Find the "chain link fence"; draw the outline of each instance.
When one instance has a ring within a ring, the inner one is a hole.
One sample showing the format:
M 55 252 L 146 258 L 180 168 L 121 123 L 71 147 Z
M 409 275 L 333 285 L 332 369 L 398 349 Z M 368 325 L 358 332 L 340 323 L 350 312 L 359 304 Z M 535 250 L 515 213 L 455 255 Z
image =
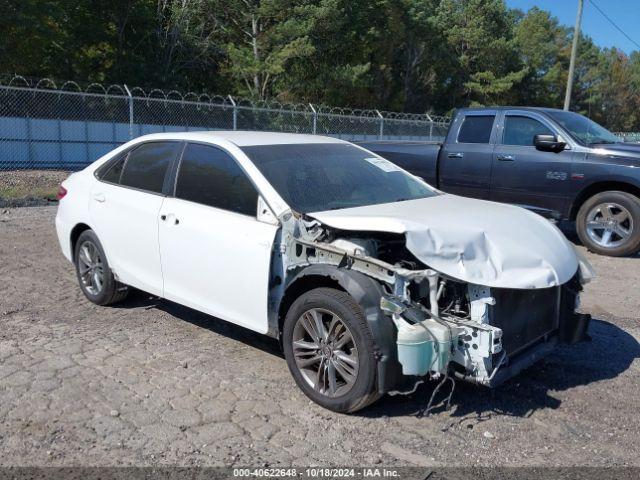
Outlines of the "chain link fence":
M 615 132 L 615 135 L 621 138 L 624 142 L 631 143 L 640 143 L 640 132 Z
M 271 131 L 325 135 L 355 141 L 383 139 L 392 140 L 439 141 L 446 135 L 449 118 L 432 116 L 425 114 L 409 114 L 371 110 L 355 110 L 322 106 L 253 101 L 245 99 L 192 93 L 168 92 L 156 89 L 147 92 L 140 88 L 129 88 L 125 85 L 104 86 L 96 83 L 82 87 L 73 81 L 58 85 L 49 79 L 31 80 L 18 76 L 0 79 L 0 170 L 19 169 L 54 169 L 79 170 L 119 145 L 133 138 L 150 133 L 205 130 L 242 130 Z

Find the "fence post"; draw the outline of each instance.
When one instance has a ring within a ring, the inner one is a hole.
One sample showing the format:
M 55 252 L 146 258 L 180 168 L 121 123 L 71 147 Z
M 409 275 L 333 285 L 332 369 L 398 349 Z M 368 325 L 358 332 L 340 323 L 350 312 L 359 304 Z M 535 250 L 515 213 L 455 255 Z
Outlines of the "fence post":
M 126 84 L 124 84 L 124 87 L 126 91 L 128 97 L 129 103 L 129 136 L 130 140 L 133 139 L 133 135 L 134 113 L 134 107 L 132 94 Z
M 59 92 L 58 96 L 57 109 L 57 128 L 58 150 L 58 158 L 59 156 L 58 166 L 60 169 L 64 169 L 63 151 L 62 134 L 62 127 L 60 115 L 61 110 L 60 105 L 61 99 L 61 95 Z
M 384 132 L 384 118 L 380 112 L 379 110 L 375 110 L 380 120 L 379 137 L 379 139 L 382 139 Z
M 237 107 L 236 103 L 231 95 L 227 95 L 233 107 L 233 131 L 237 130 Z
M 310 107 L 313 113 L 312 133 L 315 135 L 317 132 L 317 112 L 313 105 L 310 103 L 309 102 L 309 107 Z
M 433 120 L 428 113 L 425 113 L 425 114 L 428 119 L 430 124 L 429 127 L 429 141 L 432 141 L 433 135 Z
M 33 146 L 32 129 L 30 113 L 29 108 L 26 114 L 26 122 L 27 144 L 27 158 L 28 156 L 27 163 L 29 164 L 27 168 L 38 168 L 35 164 L 35 158 Z

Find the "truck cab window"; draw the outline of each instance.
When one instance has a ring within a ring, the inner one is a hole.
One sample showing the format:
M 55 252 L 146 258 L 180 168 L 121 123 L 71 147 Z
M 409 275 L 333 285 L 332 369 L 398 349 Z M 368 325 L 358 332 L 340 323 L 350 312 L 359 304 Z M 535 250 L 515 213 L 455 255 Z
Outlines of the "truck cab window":
M 503 144 L 507 145 L 534 146 L 533 140 L 535 135 L 541 134 L 550 135 L 554 134 L 549 128 L 539 121 L 529 117 L 523 116 L 507 115 L 505 118 L 505 123 L 503 139 Z
M 494 115 L 468 115 L 465 118 L 458 134 L 458 143 L 469 143 L 488 144 L 491 136 L 492 127 L 495 117 Z

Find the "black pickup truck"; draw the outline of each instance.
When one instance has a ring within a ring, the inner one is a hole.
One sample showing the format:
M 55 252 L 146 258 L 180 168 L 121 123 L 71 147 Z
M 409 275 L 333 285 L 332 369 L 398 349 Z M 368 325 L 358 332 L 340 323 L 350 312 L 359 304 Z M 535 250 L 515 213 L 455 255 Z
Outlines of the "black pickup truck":
M 383 141 L 359 143 L 364 147 L 382 156 L 446 192 L 519 205 L 556 220 L 575 221 L 578 235 L 585 246 L 597 253 L 613 256 L 629 255 L 640 251 L 640 144 L 627 144 L 598 124 L 579 114 L 555 109 L 526 107 L 463 108 L 457 111 L 443 143 L 427 142 Z

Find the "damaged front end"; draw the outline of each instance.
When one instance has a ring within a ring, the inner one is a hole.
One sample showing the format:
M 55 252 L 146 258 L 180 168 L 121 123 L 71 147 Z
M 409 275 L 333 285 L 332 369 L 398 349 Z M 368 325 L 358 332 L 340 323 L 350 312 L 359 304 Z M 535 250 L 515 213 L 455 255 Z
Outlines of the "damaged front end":
M 419 260 L 407 249 L 405 236 L 397 233 L 350 231 L 337 229 L 311 218 L 288 212 L 281 219 L 282 229 L 278 254 L 279 278 L 283 279 L 275 295 L 280 298 L 290 283 L 312 265 L 328 266 L 339 272 L 355 272 L 374 280 L 379 286 L 377 312 L 395 327 L 389 330 L 393 337 L 383 339 L 393 345 L 379 357 L 387 366 L 381 371 L 383 375 L 401 377 L 380 379 L 380 392 L 402 387 L 416 377 L 436 378 L 449 375 L 490 387 L 498 385 L 551 352 L 558 343 L 574 343 L 585 338 L 590 316 L 576 313 L 581 285 L 589 280 L 591 273 L 587 262 L 580 259 L 580 266 L 573 277 L 565 283 L 544 288 L 524 289 L 496 288 L 463 281 L 437 271 Z

